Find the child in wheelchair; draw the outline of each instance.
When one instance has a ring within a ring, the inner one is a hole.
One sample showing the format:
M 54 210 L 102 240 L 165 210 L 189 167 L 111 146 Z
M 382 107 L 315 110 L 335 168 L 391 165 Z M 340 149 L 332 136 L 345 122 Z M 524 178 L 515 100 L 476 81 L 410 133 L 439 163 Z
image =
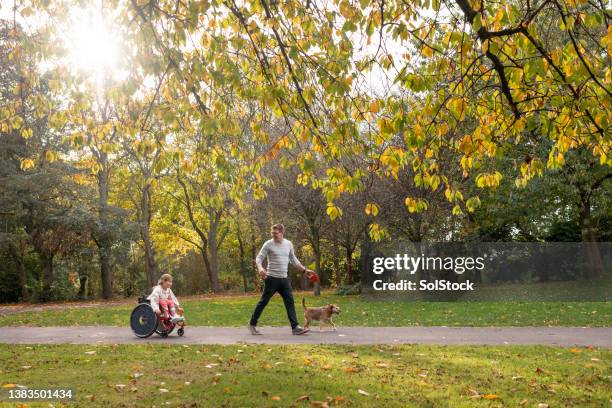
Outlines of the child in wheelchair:
M 152 293 L 148 296 L 151 306 L 157 315 L 167 320 L 171 323 L 176 324 L 184 321 L 184 317 L 182 315 L 182 310 L 178 301 L 171 289 L 172 283 L 172 276 L 168 274 L 163 274 L 158 281 L 158 285 L 154 287 Z

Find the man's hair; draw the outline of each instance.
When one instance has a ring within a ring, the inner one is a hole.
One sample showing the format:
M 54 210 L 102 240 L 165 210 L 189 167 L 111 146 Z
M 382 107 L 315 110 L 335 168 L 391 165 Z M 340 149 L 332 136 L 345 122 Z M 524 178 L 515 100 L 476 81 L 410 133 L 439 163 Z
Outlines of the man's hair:
M 279 224 L 276 224 L 272 225 L 271 229 L 274 230 L 278 231 L 282 233 L 284 233 L 285 228 L 283 224 L 277 223 Z

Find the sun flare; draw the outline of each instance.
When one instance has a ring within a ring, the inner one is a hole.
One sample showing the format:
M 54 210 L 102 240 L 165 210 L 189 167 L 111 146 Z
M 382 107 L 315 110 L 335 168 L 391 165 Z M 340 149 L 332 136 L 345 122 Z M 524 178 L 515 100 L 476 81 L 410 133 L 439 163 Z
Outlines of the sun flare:
M 71 29 L 67 35 L 68 61 L 71 67 L 98 80 L 116 74 L 119 68 L 121 42 L 117 31 L 110 22 L 110 19 L 106 19 L 99 10 L 90 9 L 84 10 L 73 10 L 71 17 Z

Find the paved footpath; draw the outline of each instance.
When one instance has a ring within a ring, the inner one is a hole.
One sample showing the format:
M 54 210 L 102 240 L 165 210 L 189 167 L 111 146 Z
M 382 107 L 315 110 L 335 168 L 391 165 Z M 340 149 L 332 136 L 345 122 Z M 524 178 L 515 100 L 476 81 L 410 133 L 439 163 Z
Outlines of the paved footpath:
M 0 343 L 27 344 L 136 344 L 143 343 L 166 344 L 226 344 L 249 343 L 274 344 L 421 344 L 508 345 L 527 345 L 536 344 L 556 346 L 588 346 L 612 348 L 612 327 L 594 328 L 566 327 L 379 327 L 344 327 L 334 331 L 319 332 L 317 328 L 307 334 L 300 336 L 292 335 L 288 327 L 263 327 L 259 329 L 265 334 L 258 336 L 250 335 L 245 327 L 186 327 L 184 336 L 180 337 L 173 333 L 166 340 L 155 334 L 147 339 L 136 338 L 128 327 L 95 326 L 76 326 L 74 327 L 0 327 Z

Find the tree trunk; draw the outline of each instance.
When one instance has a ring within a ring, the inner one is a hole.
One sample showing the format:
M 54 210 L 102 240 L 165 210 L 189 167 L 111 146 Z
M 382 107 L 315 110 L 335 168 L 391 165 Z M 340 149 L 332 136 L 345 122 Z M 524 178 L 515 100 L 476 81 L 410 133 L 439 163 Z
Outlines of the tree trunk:
M 17 244 L 11 242 L 9 245 L 9 249 L 14 261 L 15 262 L 18 274 L 22 301 L 28 300 L 29 294 L 27 286 L 28 282 L 27 277 L 27 271 L 25 267 L 23 246 L 21 242 L 18 241 Z
M 368 276 L 372 272 L 367 270 L 369 266 L 370 259 L 369 259 L 372 254 L 373 248 L 372 242 L 368 233 L 369 229 L 367 225 L 364 230 L 363 237 L 361 243 L 361 253 L 359 263 L 359 265 L 361 276 Z M 350 269 L 351 274 L 347 276 L 347 283 L 351 285 L 354 281 L 354 278 L 352 268 Z
M 242 276 L 243 280 L 243 286 L 245 294 L 248 290 L 247 272 L 246 261 L 246 255 L 244 245 L 240 228 L 239 221 L 237 221 L 237 237 L 239 245 L 240 261 L 240 272 Z
M 104 164 L 98 174 L 99 202 L 98 208 L 99 212 L 100 230 L 99 236 L 96 242 L 98 247 L 102 287 L 102 294 L 103 298 L 107 299 L 111 298 L 113 294 L 112 282 L 112 271 L 110 266 L 111 244 L 110 234 L 108 222 L 108 193 L 109 187 L 108 185 L 109 173 Z
M 88 276 L 86 275 L 79 275 L 79 285 L 80 283 L 78 294 L 78 299 L 84 300 L 86 298 L 87 294 L 87 286 Z
M 345 248 L 346 252 L 346 276 L 348 281 L 350 282 L 352 278 L 353 271 L 352 264 L 353 249 L 351 247 L 350 243 L 348 243 Z
M 51 288 L 53 281 L 54 274 L 53 267 L 53 262 L 54 254 L 44 251 L 40 253 L 40 257 L 42 272 L 42 276 L 43 286 L 41 296 L 41 301 L 49 301 L 51 298 Z
M 213 292 L 218 292 L 222 291 L 219 279 L 219 253 L 218 234 L 219 232 L 218 225 L 220 217 L 218 214 L 211 214 L 211 221 L 207 240 L 208 246 L 208 251 L 210 255 L 209 272 L 210 280 Z
M 204 264 L 206 274 L 208 278 L 210 285 L 210 289 L 214 291 L 212 284 L 213 280 L 213 278 L 211 272 L 211 267 L 209 258 L 207 250 L 207 247 L 203 245 L 200 249 L 200 250 Z
M 315 270 L 317 274 L 321 277 L 322 276 L 321 269 L 321 255 L 320 240 L 320 236 L 318 228 L 311 227 L 313 242 L 312 241 L 313 246 L 313 250 L 315 258 Z M 313 289 L 313 296 L 320 296 L 321 288 L 321 282 L 314 282 Z
M 591 215 L 590 194 L 586 193 L 581 193 L 580 223 L 582 241 L 584 244 L 584 248 L 588 262 L 588 266 L 585 270 L 585 278 L 596 278 L 604 275 L 604 266 L 592 223 Z
M 141 237 L 143 242 L 145 257 L 145 270 L 148 286 L 153 287 L 156 283 L 157 267 L 155 259 L 155 253 L 153 243 L 151 238 L 150 229 L 152 215 L 151 212 L 151 186 L 147 183 L 143 189 L 142 202 L 142 218 L 140 227 Z

